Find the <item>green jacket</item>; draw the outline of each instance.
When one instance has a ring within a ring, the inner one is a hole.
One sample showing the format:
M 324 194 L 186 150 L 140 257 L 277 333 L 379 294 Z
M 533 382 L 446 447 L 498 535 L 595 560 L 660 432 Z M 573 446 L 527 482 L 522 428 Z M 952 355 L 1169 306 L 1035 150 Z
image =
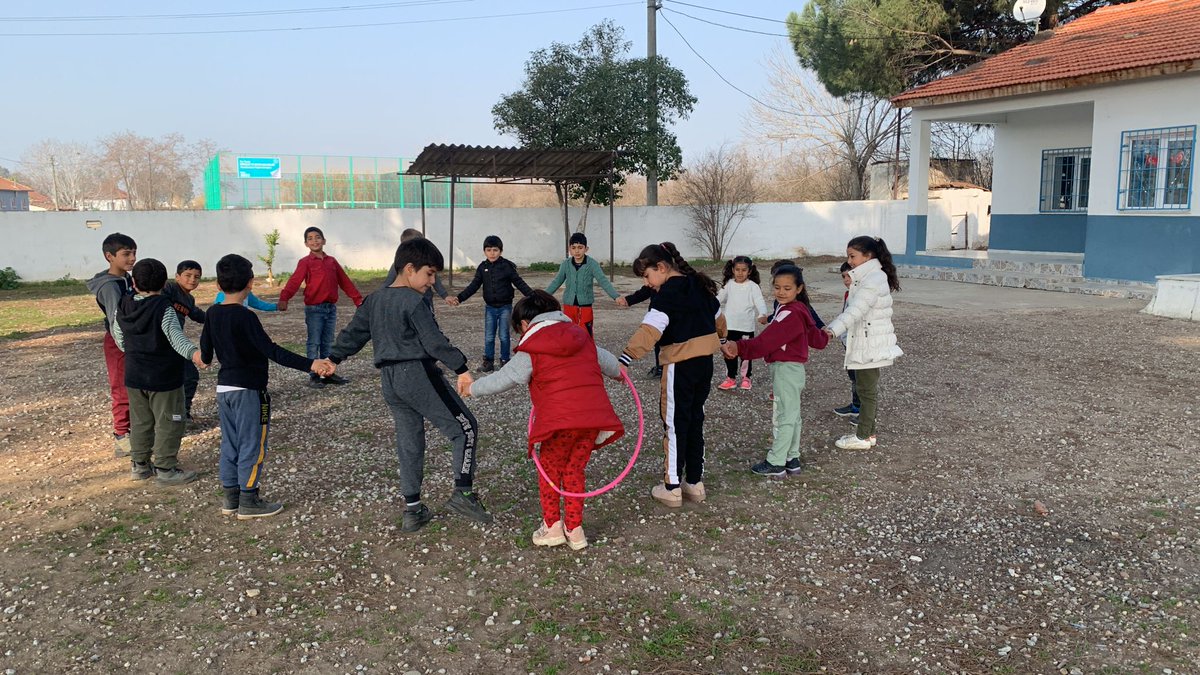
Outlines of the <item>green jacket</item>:
M 615 300 L 619 294 L 605 275 L 599 263 L 586 255 L 582 265 L 577 271 L 570 256 L 564 260 L 556 276 L 545 290 L 552 295 L 565 281 L 566 285 L 563 296 L 563 305 L 585 306 L 594 304 L 593 281 L 597 282 L 611 298 Z

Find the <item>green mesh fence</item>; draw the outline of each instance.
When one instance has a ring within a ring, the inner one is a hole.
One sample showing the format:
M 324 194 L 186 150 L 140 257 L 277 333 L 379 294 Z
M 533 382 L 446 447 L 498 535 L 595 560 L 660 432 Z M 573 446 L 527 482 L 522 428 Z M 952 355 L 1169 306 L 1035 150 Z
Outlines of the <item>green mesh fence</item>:
M 421 204 L 421 182 L 419 177 L 399 175 L 412 163 L 408 158 L 330 156 L 270 155 L 220 152 L 211 159 L 204 173 L 206 208 L 210 210 L 230 209 L 419 208 Z M 450 186 L 442 183 L 425 183 L 425 203 L 427 208 L 449 208 Z M 473 187 L 468 183 L 459 183 L 455 191 L 455 208 L 473 208 Z

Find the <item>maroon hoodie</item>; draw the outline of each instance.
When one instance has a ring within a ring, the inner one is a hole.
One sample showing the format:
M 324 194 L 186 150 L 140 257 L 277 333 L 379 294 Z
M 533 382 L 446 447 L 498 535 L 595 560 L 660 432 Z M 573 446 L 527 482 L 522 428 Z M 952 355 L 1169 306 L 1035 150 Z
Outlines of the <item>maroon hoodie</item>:
M 772 320 L 761 334 L 754 338 L 737 341 L 739 357 L 749 360 L 763 358 L 767 362 L 807 362 L 810 346 L 817 349 L 824 349 L 829 340 L 829 336 L 817 327 L 807 306 L 798 300 L 777 307 Z

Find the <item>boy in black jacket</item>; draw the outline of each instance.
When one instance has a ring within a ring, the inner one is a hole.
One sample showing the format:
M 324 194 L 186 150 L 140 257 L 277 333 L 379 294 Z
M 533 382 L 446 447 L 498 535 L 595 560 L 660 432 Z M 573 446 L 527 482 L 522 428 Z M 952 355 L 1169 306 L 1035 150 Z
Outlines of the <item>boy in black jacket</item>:
M 472 296 L 482 284 L 485 304 L 484 326 L 485 330 L 485 345 L 481 372 L 490 372 L 494 371 L 495 339 L 499 333 L 502 368 L 510 359 L 510 335 L 508 327 L 514 296 L 514 286 L 528 297 L 533 291 L 519 274 L 515 265 L 501 256 L 503 248 L 502 240 L 497 235 L 489 235 L 484 240 L 483 249 L 486 260 L 480 263 L 470 284 L 454 298 L 447 300 L 452 305 L 457 305 Z
M 132 267 L 132 279 L 138 296 L 121 296 L 113 327 L 112 337 L 125 356 L 124 382 L 129 402 L 132 480 L 146 480 L 154 476 L 161 485 L 179 485 L 196 480 L 197 472 L 180 469 L 178 465 L 178 454 L 185 424 L 184 397 L 184 366 L 189 361 L 200 366 L 198 350 L 184 335 L 170 300 L 161 294 L 167 275 L 165 266 L 156 259 L 143 259 Z
M 225 302 L 208 310 L 201 338 L 201 358 L 204 364 L 211 363 L 215 354 L 221 365 L 218 377 L 217 400 L 222 435 L 219 465 L 220 479 L 225 492 L 223 515 L 237 514 L 239 520 L 273 516 L 283 510 L 283 504 L 264 502 L 258 495 L 267 448 L 270 417 L 270 397 L 266 390 L 268 378 L 268 359 L 284 366 L 326 377 L 334 374 L 335 368 L 328 359 L 312 360 L 293 353 L 275 344 L 265 332 L 256 314 L 242 304 L 253 286 L 253 273 L 250 261 L 239 255 L 231 254 L 219 259 L 216 268 L 218 285 L 225 294 Z

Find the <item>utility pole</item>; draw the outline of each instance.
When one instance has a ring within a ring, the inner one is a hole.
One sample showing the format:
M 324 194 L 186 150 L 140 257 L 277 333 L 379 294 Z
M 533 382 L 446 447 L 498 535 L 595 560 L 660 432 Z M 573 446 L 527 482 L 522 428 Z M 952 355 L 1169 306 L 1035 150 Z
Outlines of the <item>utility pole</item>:
M 656 64 L 657 51 L 656 46 L 656 22 L 657 12 L 661 7 L 661 0 L 647 0 L 647 52 L 650 68 L 648 80 L 649 85 L 648 100 L 648 113 L 649 119 L 648 130 L 652 139 L 657 136 L 658 116 Z M 646 176 L 647 206 L 658 206 L 658 178 L 656 169 L 652 166 L 648 171 Z M 654 146 L 653 151 L 656 159 L 658 148 Z
M 55 211 L 59 211 L 57 184 L 56 161 L 54 155 L 50 155 L 50 162 L 52 170 L 52 182 L 53 186 L 52 190 L 54 207 Z

